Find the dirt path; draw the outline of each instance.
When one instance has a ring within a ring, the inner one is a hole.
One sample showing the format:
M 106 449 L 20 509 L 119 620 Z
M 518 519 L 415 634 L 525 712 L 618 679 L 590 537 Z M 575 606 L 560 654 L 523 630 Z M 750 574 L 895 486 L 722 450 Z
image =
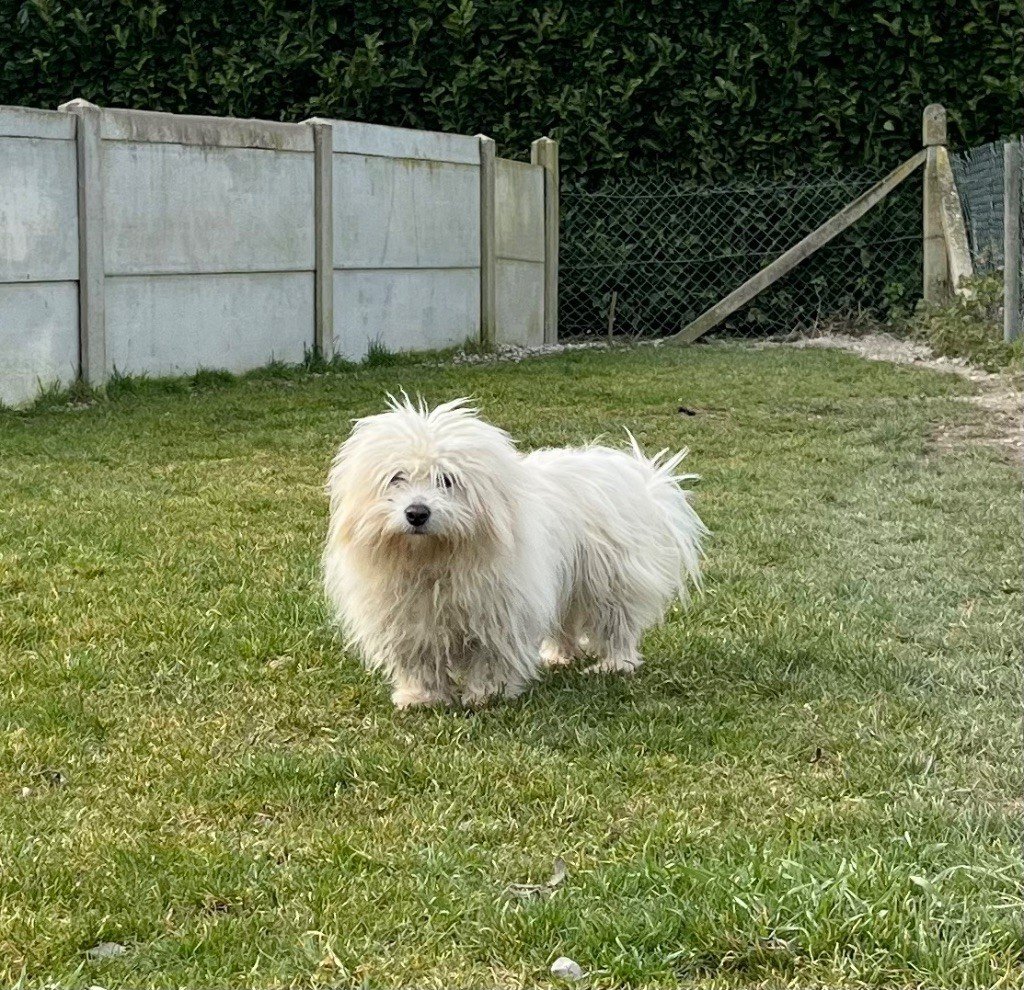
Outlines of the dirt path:
M 935 442 L 940 449 L 954 449 L 966 442 L 983 442 L 1001 449 L 1012 460 L 1020 464 L 1024 450 L 1024 397 L 1020 379 L 1007 374 L 993 374 L 973 366 L 961 359 L 937 357 L 925 345 L 884 334 L 871 334 L 860 336 L 831 334 L 824 336 L 793 341 L 783 345 L 804 348 L 838 348 L 870 360 L 880 360 L 912 365 L 961 376 L 976 384 L 979 392 L 964 399 L 986 411 L 984 424 L 962 425 L 945 425 L 937 431 Z
M 854 336 L 840 333 L 831 333 L 817 337 L 805 338 L 778 343 L 766 341 L 753 345 L 762 347 L 831 348 L 844 350 L 866 359 L 911 365 L 957 375 L 977 384 L 978 392 L 963 399 L 986 412 L 985 421 L 977 424 L 945 424 L 937 429 L 935 443 L 939 449 L 955 449 L 965 443 L 980 442 L 999 448 L 1010 460 L 1020 463 L 1024 454 L 1024 394 L 1021 380 L 1008 374 L 993 374 L 976 367 L 962 359 L 937 357 L 923 344 L 880 333 Z M 505 345 L 493 352 L 456 354 L 452 361 L 458 365 L 507 361 L 517 362 L 529 357 L 579 349 L 604 349 L 607 345 L 603 340 L 524 347 Z M 663 346 L 664 340 L 643 341 L 641 346 Z

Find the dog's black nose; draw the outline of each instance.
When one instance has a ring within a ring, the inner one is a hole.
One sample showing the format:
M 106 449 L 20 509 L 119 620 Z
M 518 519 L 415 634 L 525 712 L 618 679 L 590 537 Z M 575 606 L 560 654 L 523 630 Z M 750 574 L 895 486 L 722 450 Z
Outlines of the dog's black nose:
M 405 511 L 405 515 L 408 522 L 415 527 L 419 527 L 425 524 L 431 515 L 430 510 L 426 505 L 416 503 L 408 506 Z

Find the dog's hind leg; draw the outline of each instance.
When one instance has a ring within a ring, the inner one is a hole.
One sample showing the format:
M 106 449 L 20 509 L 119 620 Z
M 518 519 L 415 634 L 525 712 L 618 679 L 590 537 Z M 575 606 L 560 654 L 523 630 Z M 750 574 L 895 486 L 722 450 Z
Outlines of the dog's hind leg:
M 549 668 L 559 668 L 571 665 L 577 656 L 577 647 L 575 642 L 564 634 L 556 638 L 544 640 L 540 650 L 540 655 L 543 665 Z
M 587 674 L 617 674 L 627 676 L 633 674 L 643 664 L 643 658 L 636 650 L 618 655 L 610 656 L 585 667 L 583 672 Z
M 640 631 L 625 613 L 616 609 L 609 609 L 602 615 L 597 628 L 587 634 L 589 649 L 598 659 L 583 670 L 589 674 L 613 674 L 628 675 L 633 673 L 642 665 L 643 659 L 639 652 Z

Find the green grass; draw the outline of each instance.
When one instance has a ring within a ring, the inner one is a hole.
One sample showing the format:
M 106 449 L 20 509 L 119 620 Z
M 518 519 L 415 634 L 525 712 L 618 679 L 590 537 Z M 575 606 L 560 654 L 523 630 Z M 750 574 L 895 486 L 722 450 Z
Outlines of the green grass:
M 1012 987 L 1020 983 L 1019 483 L 1012 468 L 980 444 L 945 453 L 932 438 L 950 425 L 984 422 L 960 378 L 865 362 L 838 352 L 717 346 L 565 354 L 516 364 L 377 367 L 307 376 L 283 373 L 181 386 L 124 387 L 93 407 L 55 402 L 26 414 L 0 413 L 0 984 L 126 987 L 547 987 L 558 954 L 578 960 L 594 987 Z M 551 675 L 521 702 L 477 714 L 391 711 L 385 687 L 339 651 L 317 587 L 326 466 L 351 417 L 380 409 L 384 392 L 402 387 L 438 400 L 469 392 L 528 448 L 633 432 L 650 447 L 690 445 L 710 542 L 705 595 L 645 639 L 646 666 L 632 681 Z M 569 879 L 548 899 L 505 898 L 508 883 L 545 880 L 557 855 L 568 861 Z M 94 963 L 83 953 L 103 939 L 128 947 L 123 957 Z

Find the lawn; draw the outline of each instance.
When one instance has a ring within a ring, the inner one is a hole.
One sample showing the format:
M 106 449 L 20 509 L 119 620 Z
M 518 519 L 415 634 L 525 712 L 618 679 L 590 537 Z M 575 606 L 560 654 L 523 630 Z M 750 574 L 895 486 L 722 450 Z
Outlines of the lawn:
M 119 385 L 113 401 L 0 415 L 0 984 L 30 987 L 546 987 L 553 959 L 567 954 L 589 973 L 589 987 L 1018 987 L 1022 978 L 1020 827 L 1020 484 L 1014 468 L 981 443 L 949 450 L 934 438 L 985 422 L 963 379 L 823 351 L 714 346 L 571 353 L 514 363 L 447 366 L 396 363 L 313 377 L 272 372 L 234 383 Z M 551 674 L 521 702 L 474 714 L 391 710 L 386 688 L 341 652 L 321 601 L 316 564 L 325 523 L 324 470 L 351 417 L 380 409 L 384 391 L 402 387 L 435 400 L 468 393 L 526 448 L 634 433 L 648 447 L 690 445 L 702 513 L 711 528 L 704 595 L 645 638 L 646 667 L 631 681 Z M 509 897 L 509 884 L 546 880 L 560 855 L 569 875 L 550 896 Z M 97 961 L 86 953 L 100 942 L 118 943 L 124 953 Z

